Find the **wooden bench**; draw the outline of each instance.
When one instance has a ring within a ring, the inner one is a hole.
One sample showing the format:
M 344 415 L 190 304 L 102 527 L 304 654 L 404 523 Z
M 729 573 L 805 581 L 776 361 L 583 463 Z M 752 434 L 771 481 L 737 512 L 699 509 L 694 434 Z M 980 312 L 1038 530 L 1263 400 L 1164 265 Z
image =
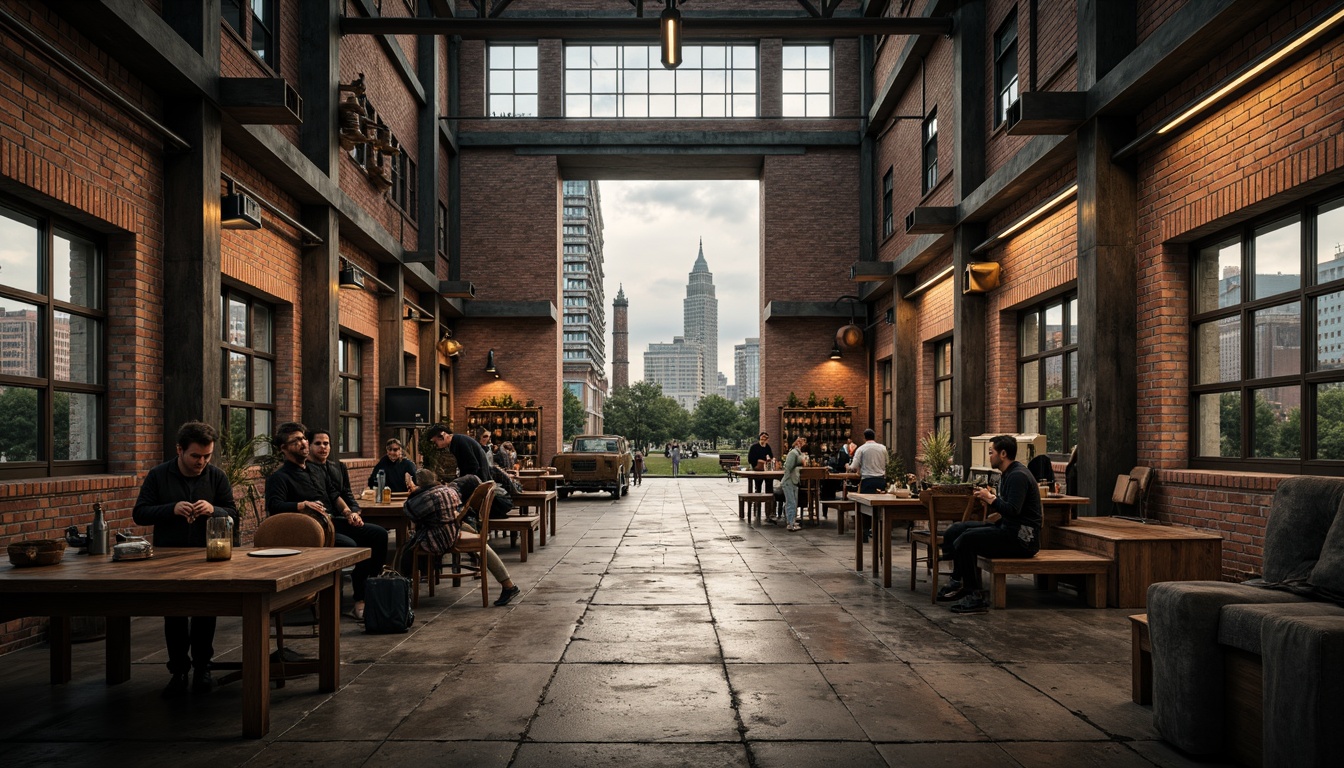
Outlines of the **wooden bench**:
M 846 517 L 855 513 L 856 506 L 856 502 L 842 499 L 828 500 L 821 502 L 824 517 L 829 510 L 835 510 L 837 514 L 838 535 L 844 535 L 846 528 Z
M 1012 574 L 1049 575 L 1085 575 L 1084 596 L 1089 607 L 1102 607 L 1106 606 L 1107 586 L 1107 572 L 1114 564 L 1109 558 L 1080 551 L 1063 549 L 1040 550 L 1034 558 L 991 558 L 983 556 L 978 558 L 978 567 L 992 576 L 992 606 L 997 609 L 1006 608 L 1006 576 Z
M 1132 701 L 1137 704 L 1152 704 L 1152 669 L 1151 646 L 1147 613 L 1129 616 L 1132 633 L 1131 665 L 1132 689 Z
M 489 522 L 489 529 L 492 533 L 497 532 L 509 532 L 511 547 L 519 538 L 519 534 L 523 534 L 522 541 L 520 545 L 520 562 L 527 562 L 528 553 L 534 548 L 534 533 L 541 528 L 541 515 L 513 515 L 503 518 L 491 518 Z
M 770 505 L 774 505 L 774 497 L 772 493 L 739 493 L 738 497 L 739 519 L 746 518 L 750 523 L 750 514 L 748 507 L 755 513 L 758 522 L 760 522 L 763 512 Z

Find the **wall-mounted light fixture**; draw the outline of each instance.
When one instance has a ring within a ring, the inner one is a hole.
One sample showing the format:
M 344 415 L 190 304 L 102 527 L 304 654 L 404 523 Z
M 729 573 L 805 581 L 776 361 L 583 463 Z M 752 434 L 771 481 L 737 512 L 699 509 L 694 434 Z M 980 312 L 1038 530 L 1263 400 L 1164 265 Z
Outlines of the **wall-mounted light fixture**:
M 668 69 L 676 69 L 682 62 L 681 42 L 682 38 L 682 18 L 680 12 L 676 9 L 677 0 L 665 0 L 665 8 L 660 15 L 660 31 L 662 62 L 663 66 Z
M 838 298 L 833 304 L 843 300 L 850 302 L 850 312 L 849 323 L 841 327 L 836 334 L 836 348 L 855 349 L 862 345 L 864 340 L 864 330 L 854 323 L 854 304 L 862 301 L 856 296 L 846 295 Z
M 908 300 L 926 291 L 952 275 L 954 269 L 953 265 L 948 265 L 947 267 L 936 274 L 904 295 L 902 298 Z
M 495 353 L 493 349 L 489 349 L 486 361 L 485 372 L 492 375 L 496 378 L 500 378 L 500 375 L 496 367 L 495 360 Z
M 347 262 L 347 266 L 339 271 L 339 287 L 342 289 L 352 290 L 365 288 L 362 273 Z
M 1042 217 L 1066 201 L 1075 196 L 1078 190 L 1077 182 L 1071 184 L 1049 199 L 1035 207 L 1004 229 L 984 241 L 971 250 L 973 254 L 979 254 L 993 247 Z
M 456 357 L 462 352 L 463 348 L 462 344 L 453 338 L 450 330 L 445 330 L 442 337 L 436 344 L 436 349 L 441 353 L 448 357 Z
M 828 359 L 834 360 L 838 360 L 842 359 L 843 355 L 838 342 L 833 346 Z
M 256 230 L 262 227 L 261 207 L 257 200 L 246 194 L 238 192 L 234 182 L 230 180 L 227 193 L 221 197 L 220 205 L 221 211 L 221 228 L 237 230 Z
M 394 293 L 391 287 L 368 272 L 347 259 L 342 258 L 341 262 L 345 265 L 338 270 L 338 286 L 343 289 L 368 289 L 370 282 L 374 287 L 375 292 L 381 294 L 390 294 Z
M 437 320 L 430 311 L 407 299 L 403 298 L 403 302 L 406 310 L 402 320 L 413 320 L 422 323 L 431 323 Z

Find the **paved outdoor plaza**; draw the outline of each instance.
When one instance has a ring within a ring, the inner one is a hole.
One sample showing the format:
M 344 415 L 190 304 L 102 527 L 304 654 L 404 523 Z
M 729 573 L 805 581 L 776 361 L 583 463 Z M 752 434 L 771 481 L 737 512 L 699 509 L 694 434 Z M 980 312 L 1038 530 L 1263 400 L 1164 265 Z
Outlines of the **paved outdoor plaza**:
M 1131 766 L 1192 764 L 1157 739 L 1149 708 L 1130 702 L 1129 610 L 1090 610 L 1070 593 L 1038 593 L 1024 576 L 1009 582 L 1009 609 L 963 618 L 930 603 L 927 586 L 908 591 L 908 548 L 897 547 L 893 589 L 853 570 L 853 538 L 838 536 L 833 521 L 792 535 L 779 526 L 750 527 L 737 518 L 735 496 L 746 484 L 704 479 L 651 479 L 621 500 L 588 493 L 561 502 L 558 535 L 521 565 L 505 539 L 496 543 L 523 595 L 507 608 L 481 608 L 478 587 L 443 584 L 435 598 L 422 593 L 415 628 L 407 635 L 369 636 L 349 618 L 343 619 L 341 688 L 332 695 L 316 693 L 316 678 L 300 678 L 273 692 L 270 734 L 256 742 L 239 738 L 240 684 L 169 704 L 158 695 L 167 680 L 159 618 L 134 620 L 132 681 L 109 689 L 103 682 L 101 641 L 76 646 L 74 680 L 67 686 L 48 686 L 46 645 L 7 655 L 0 667 L 0 739 L 9 765 L 264 766 L 779 766 Z M 238 657 L 237 620 L 221 620 L 216 658 Z

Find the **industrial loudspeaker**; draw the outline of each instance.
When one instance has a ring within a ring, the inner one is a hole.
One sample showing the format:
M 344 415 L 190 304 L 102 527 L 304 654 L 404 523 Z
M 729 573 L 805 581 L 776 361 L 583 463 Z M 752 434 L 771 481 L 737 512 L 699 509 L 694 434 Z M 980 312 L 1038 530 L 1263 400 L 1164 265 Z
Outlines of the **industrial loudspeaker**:
M 430 424 L 432 415 L 430 410 L 431 394 L 429 389 L 417 387 L 385 387 L 383 399 L 383 426 L 424 426 Z
M 998 287 L 1000 279 L 1000 267 L 998 263 L 992 262 L 973 262 L 966 266 L 963 276 L 963 294 L 976 294 L 985 293 Z

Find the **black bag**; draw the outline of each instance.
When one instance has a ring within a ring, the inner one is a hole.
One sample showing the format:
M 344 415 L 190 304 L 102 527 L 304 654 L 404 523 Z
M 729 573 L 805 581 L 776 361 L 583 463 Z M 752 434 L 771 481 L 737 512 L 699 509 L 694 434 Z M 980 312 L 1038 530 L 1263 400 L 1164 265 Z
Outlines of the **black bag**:
M 365 632 L 371 634 L 405 633 L 414 622 L 414 612 L 411 606 L 412 596 L 412 585 L 410 580 L 391 568 L 385 567 L 382 573 L 367 579 L 365 583 L 365 611 L 364 616 Z

